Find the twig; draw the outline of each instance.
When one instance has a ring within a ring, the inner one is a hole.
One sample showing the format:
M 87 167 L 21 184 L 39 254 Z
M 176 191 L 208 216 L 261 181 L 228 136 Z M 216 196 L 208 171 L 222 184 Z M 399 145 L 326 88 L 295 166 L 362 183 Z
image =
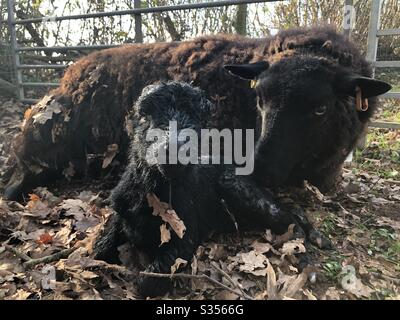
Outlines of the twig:
M 32 259 L 29 256 L 15 248 L 7 244 L 4 244 L 5 249 L 11 252 L 24 261 L 29 261 Z
M 63 250 L 48 256 L 43 257 L 35 259 L 31 259 L 23 263 L 24 268 L 30 268 L 38 264 L 44 263 L 48 263 L 62 259 L 68 257 L 71 253 L 77 249 L 76 247 L 71 247 L 73 248 L 65 249 Z
M 241 296 L 244 297 L 242 293 L 240 291 L 233 289 L 210 277 L 204 274 L 198 275 L 193 275 L 180 273 L 170 274 L 166 274 L 147 272 L 141 272 L 138 274 L 151 277 L 162 278 L 171 278 L 169 279 L 176 278 L 193 279 L 202 280 L 206 280 L 216 285 L 237 295 L 237 296 Z M 255 300 L 252 297 L 248 296 L 244 298 L 251 300 Z
M 228 274 L 217 266 L 215 264 L 211 263 L 211 267 L 212 267 L 217 271 L 224 277 L 235 287 L 239 289 L 242 294 L 240 295 L 243 297 L 248 300 L 254 300 L 254 298 L 245 293 L 243 289 L 241 288 L 239 284 L 234 281 Z
M 394 277 L 387 276 L 383 274 L 381 274 L 377 272 L 371 272 L 371 274 L 382 279 L 387 281 L 391 281 L 396 284 L 399 285 L 400 283 L 400 279 L 392 278 Z
M 384 179 L 386 180 L 383 180 L 383 182 L 391 184 L 400 185 L 400 181 L 388 179 Z
M 11 252 L 24 261 L 23 266 L 23 267 L 27 269 L 41 263 L 49 263 L 66 257 L 78 248 L 76 246 L 71 248 L 60 251 L 51 255 L 35 259 L 30 258 L 29 256 L 15 248 L 7 244 L 4 244 L 4 246 L 7 250 Z
M 382 179 L 380 176 L 375 182 L 365 193 L 369 193 L 373 190 L 374 190 L 377 185 Z

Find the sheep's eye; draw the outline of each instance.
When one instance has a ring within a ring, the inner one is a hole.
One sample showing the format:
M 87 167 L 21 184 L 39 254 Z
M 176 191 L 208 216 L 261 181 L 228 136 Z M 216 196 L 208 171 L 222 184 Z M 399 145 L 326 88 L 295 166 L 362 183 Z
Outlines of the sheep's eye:
M 324 105 L 322 106 L 320 106 L 315 109 L 314 112 L 317 116 L 320 116 L 326 113 L 327 109 L 328 108 Z

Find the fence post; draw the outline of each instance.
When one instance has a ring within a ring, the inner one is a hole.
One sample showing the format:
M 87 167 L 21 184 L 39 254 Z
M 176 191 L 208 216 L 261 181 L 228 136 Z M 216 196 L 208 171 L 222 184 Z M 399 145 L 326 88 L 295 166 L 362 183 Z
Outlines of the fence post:
M 143 42 L 142 23 L 142 18 L 140 12 L 139 14 L 135 14 L 135 42 L 137 43 L 141 43 Z M 134 8 L 140 8 L 141 6 L 141 0 L 134 0 Z
M 377 58 L 378 40 L 379 42 L 378 33 L 380 23 L 381 7 L 381 0 L 372 0 L 371 14 L 370 19 L 369 30 L 367 42 L 367 49 L 366 58 L 370 63 L 375 63 Z M 375 67 L 373 67 L 373 72 L 375 75 Z
M 378 42 L 379 41 L 378 34 L 379 26 L 380 22 L 381 6 L 381 0 L 372 0 L 371 9 L 369 28 L 367 43 L 367 47 L 366 58 L 370 63 L 374 64 L 377 58 Z M 360 139 L 357 146 L 361 149 L 365 148 L 367 140 L 366 132 Z M 375 75 L 375 67 L 373 64 L 373 78 Z
M 17 95 L 18 99 L 20 100 L 24 99 L 24 90 L 22 86 L 22 73 L 20 69 L 19 71 L 20 59 L 18 50 L 18 45 L 17 41 L 15 23 L 14 24 L 15 19 L 14 8 L 15 4 L 14 0 L 7 0 L 7 6 L 8 16 L 7 20 L 10 37 L 10 42 L 11 52 L 16 81 Z

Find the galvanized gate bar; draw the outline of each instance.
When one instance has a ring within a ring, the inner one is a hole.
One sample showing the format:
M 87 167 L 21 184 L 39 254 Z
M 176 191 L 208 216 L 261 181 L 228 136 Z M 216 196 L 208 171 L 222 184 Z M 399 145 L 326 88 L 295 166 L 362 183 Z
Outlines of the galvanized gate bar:
M 381 96 L 382 98 L 395 99 L 400 99 L 400 92 L 389 92 Z
M 376 121 L 369 124 L 370 127 L 385 129 L 400 129 L 400 123 L 392 122 L 378 121 Z
M 378 42 L 378 38 L 377 33 L 379 29 L 381 9 L 381 0 L 372 0 L 372 3 L 370 19 L 369 30 L 367 42 L 367 46 L 366 59 L 372 63 L 376 61 L 377 56 Z M 375 74 L 375 69 L 374 72 Z
M 17 53 L 18 45 L 16 35 L 14 15 L 14 4 L 15 6 L 14 0 L 8 0 L 7 3 L 8 18 L 7 16 L 8 27 L 10 35 L 11 53 L 14 67 L 15 71 L 16 79 L 17 95 L 18 99 L 23 100 L 24 98 L 24 91 L 21 85 L 23 81 L 22 76 L 22 72 L 18 68 L 20 64 L 20 60 L 18 52 Z
M 152 13 L 173 11 L 193 9 L 197 9 L 218 7 L 236 5 L 243 4 L 247 4 L 267 2 L 272 2 L 283 1 L 285 0 L 227 0 L 223 1 L 219 1 L 199 3 L 188 4 L 168 6 L 161 6 L 146 8 L 141 8 L 117 11 L 103 12 L 91 13 L 74 15 L 58 16 L 38 17 L 27 19 L 17 20 L 13 23 L 20 24 L 39 23 L 45 21 L 59 21 L 66 20 L 83 19 L 114 16 L 131 15 L 145 14 Z
M 371 64 L 375 67 L 384 68 L 395 68 L 400 67 L 400 61 L 376 61 Z
M 400 29 L 385 29 L 383 30 L 378 30 L 377 32 L 377 36 L 389 36 L 400 35 Z
M 40 65 L 30 65 L 25 64 L 17 66 L 17 69 L 64 69 L 68 67 L 67 65 L 56 64 L 54 65 L 50 64 Z
M 122 45 L 122 44 L 118 45 L 87 45 L 67 46 L 62 46 L 42 47 L 21 47 L 17 48 L 17 51 L 59 51 L 59 52 L 71 50 L 94 50 L 111 48 L 116 47 Z
M 59 83 L 57 82 L 52 83 L 36 82 L 24 82 L 20 85 L 23 87 L 58 87 L 59 85 Z
M 375 75 L 375 68 L 384 68 L 400 67 L 400 61 L 377 61 L 377 55 L 379 40 L 379 36 L 391 36 L 400 34 L 400 29 L 392 29 L 380 30 L 381 2 L 381 0 L 372 0 L 372 4 L 371 11 L 369 31 L 368 37 L 366 58 L 372 64 L 373 68 L 373 72 Z M 371 122 L 369 127 L 392 129 L 400 129 L 400 123 L 377 121 Z M 389 98 L 400 99 L 400 92 L 390 92 L 380 96 L 383 98 Z

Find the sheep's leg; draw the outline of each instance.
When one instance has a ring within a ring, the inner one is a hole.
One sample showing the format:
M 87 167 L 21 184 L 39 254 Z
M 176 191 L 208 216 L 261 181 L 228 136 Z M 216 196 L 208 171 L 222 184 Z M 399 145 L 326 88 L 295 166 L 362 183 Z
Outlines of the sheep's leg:
M 118 246 L 122 245 L 126 241 L 126 237 L 122 231 L 122 226 L 120 218 L 117 214 L 114 213 L 105 224 L 105 227 L 101 234 L 97 239 L 93 247 L 93 253 L 95 259 L 107 261 L 109 263 L 119 263 L 118 250 Z
M 321 232 L 314 228 L 314 227 L 306 217 L 304 213 L 300 208 L 296 207 L 296 208 L 292 207 L 287 209 L 293 215 L 297 222 L 302 228 L 305 232 L 308 241 L 314 245 L 322 249 L 332 249 L 332 244 L 330 240 L 324 236 Z
M 330 248 L 330 241 L 315 229 L 302 212 L 297 209 L 282 206 L 276 201 L 268 190 L 259 187 L 250 177 L 244 176 L 236 176 L 233 171 L 227 170 L 225 174 L 221 177 L 219 185 L 221 191 L 221 195 L 236 218 L 239 225 L 246 229 L 253 230 L 258 229 L 271 228 L 274 232 L 279 233 L 285 232 L 290 224 L 295 224 L 296 235 L 300 236 L 304 235 L 310 242 L 322 248 Z
M 290 224 L 295 222 L 293 216 L 282 210 L 278 206 L 271 193 L 264 189 L 259 188 L 255 182 L 249 176 L 239 176 L 234 174 L 233 170 L 226 170 L 219 180 L 220 195 L 224 200 L 228 208 L 236 218 L 240 228 L 252 230 L 257 229 L 263 229 L 267 227 L 271 228 L 274 232 L 281 233 L 285 232 Z

